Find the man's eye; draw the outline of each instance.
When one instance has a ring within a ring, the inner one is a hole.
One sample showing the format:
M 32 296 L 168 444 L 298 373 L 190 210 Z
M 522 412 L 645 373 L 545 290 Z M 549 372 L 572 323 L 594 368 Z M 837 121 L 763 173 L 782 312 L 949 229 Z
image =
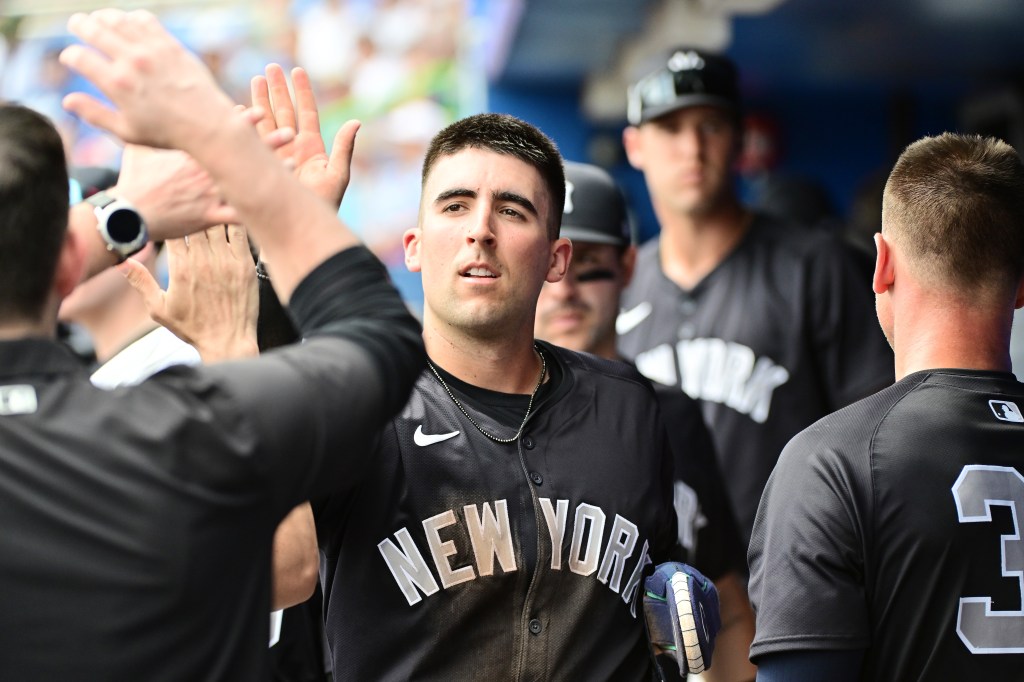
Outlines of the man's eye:
M 515 218 L 521 218 L 523 214 L 514 209 L 510 208 L 503 208 L 500 212 L 504 215 Z
M 444 207 L 442 212 L 457 212 L 465 208 L 460 204 L 451 204 Z
M 594 268 L 576 274 L 576 281 L 579 283 L 602 281 L 611 280 L 615 278 L 615 273 L 611 269 L 605 268 Z

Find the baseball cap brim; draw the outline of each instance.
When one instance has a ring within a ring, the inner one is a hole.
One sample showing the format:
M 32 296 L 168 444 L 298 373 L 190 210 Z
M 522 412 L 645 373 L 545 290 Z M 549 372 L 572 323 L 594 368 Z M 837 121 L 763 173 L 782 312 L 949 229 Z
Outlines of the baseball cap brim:
M 699 106 L 714 106 L 732 111 L 736 111 L 736 103 L 728 98 L 714 95 L 700 94 L 690 94 L 678 98 L 664 105 L 645 107 L 639 120 L 631 123 L 636 126 L 681 109 Z
M 560 231 L 560 236 L 568 238 L 572 241 L 614 245 L 617 246 L 626 246 L 629 242 L 617 237 L 604 233 L 595 230 L 571 226 L 563 224 Z

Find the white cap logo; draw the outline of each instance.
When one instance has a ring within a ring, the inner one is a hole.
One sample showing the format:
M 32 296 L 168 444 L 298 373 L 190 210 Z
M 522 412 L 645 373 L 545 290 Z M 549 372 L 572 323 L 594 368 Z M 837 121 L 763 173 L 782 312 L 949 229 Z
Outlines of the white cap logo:
M 574 210 L 572 195 L 573 197 L 574 186 L 572 182 L 567 180 L 566 183 L 566 191 L 564 209 L 564 214 L 571 214 Z
M 672 55 L 667 64 L 668 68 L 674 72 L 703 69 L 705 65 L 704 61 L 695 51 L 678 51 Z

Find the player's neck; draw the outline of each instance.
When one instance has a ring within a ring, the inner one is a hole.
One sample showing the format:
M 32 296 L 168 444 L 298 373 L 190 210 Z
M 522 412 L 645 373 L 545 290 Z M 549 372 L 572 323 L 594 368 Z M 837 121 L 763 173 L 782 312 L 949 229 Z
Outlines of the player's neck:
M 51 324 L 25 321 L 27 322 L 15 322 L 0 324 L 0 341 L 10 341 L 33 338 L 55 338 L 55 323 Z
M 672 213 L 658 218 L 661 224 L 660 255 L 662 270 L 668 278 L 684 289 L 692 289 L 732 252 L 748 231 L 752 222 L 753 214 L 738 204 L 731 202 L 715 212 L 706 214 L 688 214 Z
M 1006 311 L 1005 315 L 983 308 L 975 308 L 966 303 L 960 305 L 947 303 L 944 307 L 920 305 L 908 315 L 895 317 L 893 336 L 895 367 L 897 380 L 915 372 L 931 369 L 950 368 L 1011 372 L 1009 345 L 1012 311 Z
M 535 390 L 541 366 L 540 361 L 534 349 L 532 326 L 523 333 L 514 334 L 504 338 L 482 339 L 464 335 L 447 327 L 442 331 L 424 319 L 424 341 L 428 356 L 432 362 L 457 378 L 476 387 L 504 393 L 529 395 Z

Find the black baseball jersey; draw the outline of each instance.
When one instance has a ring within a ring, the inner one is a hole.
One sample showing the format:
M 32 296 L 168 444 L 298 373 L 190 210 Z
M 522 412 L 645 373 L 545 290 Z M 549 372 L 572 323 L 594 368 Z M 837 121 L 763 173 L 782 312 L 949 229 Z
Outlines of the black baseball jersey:
M 665 424 L 670 426 L 667 430 L 668 439 L 673 452 L 674 470 L 674 504 L 677 516 L 677 528 L 679 543 L 685 551 L 685 561 L 698 569 L 707 577 L 715 581 L 731 572 L 746 573 L 746 547 L 741 542 L 724 484 L 720 473 L 713 443 L 702 416 L 699 404 L 684 393 L 673 387 L 655 384 L 654 388 Z
M 311 340 L 257 359 L 202 367 L 173 367 L 135 386 L 104 391 L 92 385 L 77 359 L 54 340 L 30 339 L 0 342 L 0 528 L 0 680 L 260 680 L 269 678 L 268 625 L 272 537 L 278 522 L 297 504 L 335 482 L 356 476 L 373 436 L 402 405 L 424 361 L 419 329 L 386 279 L 384 268 L 364 249 L 351 249 L 321 264 L 294 292 L 290 311 Z
M 861 680 L 1021 680 L 1024 676 L 1023 543 L 1019 540 L 1024 508 L 1024 389 L 1010 373 L 955 370 L 917 372 L 875 395 L 827 417 L 795 437 L 786 448 L 766 488 L 757 516 L 749 553 L 751 571 L 750 596 L 757 613 L 757 632 L 751 651 L 753 660 L 765 654 L 803 649 L 866 649 Z
M 402 413 L 383 431 L 378 446 L 366 455 L 367 475 L 344 482 L 348 489 L 315 506 L 320 542 L 328 640 L 332 649 L 335 679 L 354 680 L 649 680 L 651 667 L 639 600 L 645 566 L 677 558 L 670 458 L 651 386 L 630 366 L 540 344 L 553 378 L 517 441 L 499 445 L 479 432 L 429 371 L 423 373 Z M 450 376 L 445 380 L 484 430 L 501 438 L 512 437 L 529 399 L 477 389 L 472 394 Z M 491 415 L 505 413 L 505 424 Z
M 702 403 L 705 419 L 714 441 L 743 540 L 747 540 L 763 487 L 783 447 L 792 436 L 821 417 L 893 382 L 893 357 L 875 318 L 868 264 L 830 235 L 783 224 L 759 215 L 736 248 L 694 288 L 685 292 L 663 274 L 659 258 L 659 239 L 641 246 L 634 281 L 626 292 L 618 322 L 620 352 L 633 359 L 641 372 L 656 382 L 678 387 Z

